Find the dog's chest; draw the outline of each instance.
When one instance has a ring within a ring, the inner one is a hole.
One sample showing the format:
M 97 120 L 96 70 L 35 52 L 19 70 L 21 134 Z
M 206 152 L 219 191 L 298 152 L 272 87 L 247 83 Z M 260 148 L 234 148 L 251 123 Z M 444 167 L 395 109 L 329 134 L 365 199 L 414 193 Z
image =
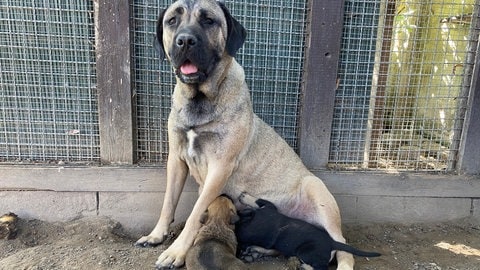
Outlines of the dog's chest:
M 184 152 L 184 157 L 192 159 L 198 159 L 204 156 L 209 156 L 213 157 L 218 150 L 221 146 L 221 142 L 220 144 L 221 137 L 216 129 L 207 129 L 209 130 L 192 128 L 185 131 L 183 136 L 184 138 L 183 144 Z
M 186 156 L 194 160 L 200 156 L 201 152 L 200 145 L 200 141 L 198 137 L 198 133 L 197 133 L 192 129 L 191 129 L 186 132 Z
M 183 138 L 181 148 L 182 156 L 186 163 L 192 176 L 198 181 L 202 181 L 206 176 L 207 170 L 208 160 L 213 157 L 214 153 L 218 151 L 214 149 L 218 146 L 218 135 L 215 131 L 207 130 L 209 131 L 198 129 L 193 128 L 183 131 L 182 136 Z
M 183 150 L 183 154 L 189 166 L 200 166 L 203 162 L 203 157 L 216 151 L 215 148 L 218 144 L 219 133 L 222 128 L 220 124 L 221 120 L 215 102 L 211 101 L 202 93 L 198 92 L 194 98 L 186 99 L 179 103 L 175 110 L 174 116 L 171 120 L 176 122 L 175 124 L 177 133 L 182 139 L 180 143 Z
M 216 108 L 215 104 L 206 97 L 202 92 L 198 92 L 194 98 L 188 99 L 178 108 L 177 117 L 185 128 L 191 128 L 200 126 L 205 125 L 215 120 L 216 116 Z

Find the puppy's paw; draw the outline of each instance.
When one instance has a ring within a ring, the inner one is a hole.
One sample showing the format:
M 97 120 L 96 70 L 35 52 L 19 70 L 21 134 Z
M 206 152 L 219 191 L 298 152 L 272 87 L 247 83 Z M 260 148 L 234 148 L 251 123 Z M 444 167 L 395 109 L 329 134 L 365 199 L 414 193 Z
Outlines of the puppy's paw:
M 243 260 L 250 263 L 251 262 L 255 261 L 265 256 L 277 256 L 281 254 L 278 251 L 270 249 L 266 249 L 258 246 L 250 246 L 243 250 L 240 256 L 242 260 Z
M 259 254 L 258 257 L 269 256 L 277 256 L 281 254 L 276 250 L 272 249 L 268 249 L 258 246 L 251 246 L 248 248 L 250 253 L 255 254 Z
M 140 238 L 140 239 L 136 241 L 135 246 L 140 247 L 154 247 L 160 244 L 166 239 L 166 235 L 159 237 L 151 235 L 147 235 L 149 236 L 144 236 Z
M 307 264 L 301 264 L 299 269 L 304 270 L 315 270 L 313 267 Z
M 252 263 L 253 262 L 262 256 L 262 255 L 256 252 L 252 252 L 252 247 L 247 247 L 244 251 L 243 249 L 240 255 L 240 258 L 244 261 L 248 263 Z

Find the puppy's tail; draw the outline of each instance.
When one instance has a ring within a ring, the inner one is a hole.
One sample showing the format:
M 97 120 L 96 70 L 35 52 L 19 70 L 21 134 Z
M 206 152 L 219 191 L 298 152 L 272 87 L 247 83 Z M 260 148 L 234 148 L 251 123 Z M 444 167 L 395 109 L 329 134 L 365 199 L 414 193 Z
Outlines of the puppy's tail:
M 349 252 L 350 253 L 354 255 L 365 257 L 376 257 L 381 256 L 381 254 L 376 252 L 369 252 L 360 250 L 353 247 L 349 245 L 339 242 L 334 241 L 332 245 L 334 250 L 343 251 Z

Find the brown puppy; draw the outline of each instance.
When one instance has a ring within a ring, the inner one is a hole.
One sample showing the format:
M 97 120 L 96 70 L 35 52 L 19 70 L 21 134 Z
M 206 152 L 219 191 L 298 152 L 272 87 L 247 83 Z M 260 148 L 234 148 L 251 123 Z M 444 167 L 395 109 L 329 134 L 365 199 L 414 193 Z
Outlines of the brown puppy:
M 186 265 L 187 269 L 198 270 L 221 270 L 225 269 L 238 270 L 244 270 L 249 268 L 240 260 L 235 255 L 237 247 L 237 242 L 234 231 L 234 224 L 238 219 L 235 206 L 231 200 L 225 196 L 219 196 L 210 205 L 202 217 L 201 221 L 203 225 L 195 239 L 193 246 L 188 252 L 186 258 Z
M 223 193 L 233 198 L 238 208 L 238 198 L 243 191 L 253 196 L 271 201 L 284 214 L 325 228 L 335 241 L 343 242 L 339 209 L 334 198 L 320 179 L 307 170 L 297 155 L 275 131 L 254 114 L 243 69 L 233 57 L 246 38 L 245 29 L 230 14 L 224 5 L 214 0 L 179 0 L 162 12 L 157 23 L 157 45 L 163 57 L 167 58 L 176 73 L 177 82 L 173 93 L 171 110 L 168 122 L 169 152 L 167 164 L 167 184 L 161 216 L 150 234 L 139 239 L 137 245 L 144 246 L 160 244 L 165 239 L 187 176 L 191 174 L 200 186 L 198 198 L 182 232 L 172 245 L 160 255 L 156 263 L 157 269 L 183 266 L 187 251 L 192 245 L 201 225 L 200 221 L 202 214 L 216 197 Z M 353 269 L 353 255 L 343 252 L 337 252 L 338 269 Z

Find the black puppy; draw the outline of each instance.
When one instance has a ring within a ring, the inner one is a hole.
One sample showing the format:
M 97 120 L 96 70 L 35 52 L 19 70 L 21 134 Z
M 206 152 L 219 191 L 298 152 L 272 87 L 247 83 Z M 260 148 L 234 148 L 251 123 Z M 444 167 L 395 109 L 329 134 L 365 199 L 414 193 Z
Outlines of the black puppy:
M 238 212 L 240 219 L 236 224 L 235 232 L 239 243 L 242 249 L 248 246 L 258 246 L 268 249 L 274 249 L 286 256 L 297 256 L 302 262 L 311 266 L 316 270 L 327 270 L 330 261 L 332 257 L 332 252 L 338 250 L 346 251 L 355 255 L 367 257 L 376 257 L 382 255 L 378 253 L 362 251 L 346 244 L 334 241 L 324 228 L 317 227 L 304 221 L 288 217 L 278 212 L 274 204 L 266 200 L 259 199 L 255 201 L 259 208 L 254 209 L 248 208 Z

